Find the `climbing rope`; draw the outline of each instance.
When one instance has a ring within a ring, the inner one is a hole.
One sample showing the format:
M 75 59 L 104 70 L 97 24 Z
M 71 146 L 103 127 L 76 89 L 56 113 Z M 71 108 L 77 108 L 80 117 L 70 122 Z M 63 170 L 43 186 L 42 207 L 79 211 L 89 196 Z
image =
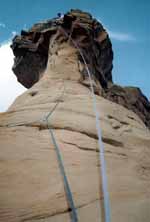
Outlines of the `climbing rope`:
M 65 34 L 72 42 L 79 52 L 82 58 L 86 68 L 88 74 L 92 96 L 93 102 L 93 107 L 95 115 L 96 122 L 96 126 L 98 137 L 99 152 L 99 156 L 101 164 L 102 185 L 102 187 L 104 198 L 104 206 L 105 218 L 105 222 L 109 222 L 111 221 L 110 216 L 110 207 L 108 190 L 107 185 L 106 166 L 106 164 L 104 156 L 104 148 L 102 140 L 102 134 L 100 124 L 99 112 L 97 111 L 96 98 L 94 91 L 93 83 L 92 80 L 92 76 L 90 72 L 86 61 L 83 54 L 78 45 L 72 38 L 65 30 L 63 30 Z M 57 143 L 52 129 L 49 125 L 49 121 L 48 123 L 49 118 L 56 109 L 60 102 L 59 98 L 57 102 L 53 108 L 44 119 L 46 121 L 49 132 L 51 136 L 52 142 L 53 142 L 57 157 L 62 177 L 63 177 L 64 187 L 66 194 L 68 202 L 69 207 L 71 211 L 71 222 L 78 222 L 78 218 L 75 206 L 73 199 L 73 195 L 72 195 L 68 180 L 66 175 L 64 166 L 61 154 L 60 149 Z M 64 87 L 64 92 L 63 90 L 61 97 L 60 95 L 61 98 L 64 93 L 65 89 Z
M 73 197 L 69 184 L 66 174 L 64 166 L 63 161 L 61 154 L 60 149 L 56 141 L 56 139 L 53 131 L 48 122 L 49 118 L 56 109 L 59 104 L 61 100 L 60 98 L 64 96 L 63 95 L 65 91 L 65 86 L 64 89 L 61 94 L 56 104 L 55 105 L 52 109 L 44 119 L 46 121 L 49 132 L 56 152 L 57 158 L 59 165 L 60 171 L 63 179 L 64 185 L 64 187 L 66 194 L 68 202 L 69 208 L 71 210 L 70 215 L 71 213 L 71 222 L 78 222 L 78 218 L 74 202 Z
M 109 222 L 111 221 L 110 214 L 110 205 L 108 189 L 107 184 L 106 168 L 106 164 L 104 156 L 104 146 L 102 140 L 102 134 L 101 130 L 100 123 L 99 113 L 97 109 L 96 98 L 94 91 L 93 83 L 92 80 L 92 76 L 89 70 L 87 63 L 81 50 L 76 42 L 72 39 L 71 34 L 70 35 L 64 30 L 65 35 L 69 38 L 67 39 L 71 39 L 72 42 L 75 47 L 76 47 L 80 54 L 82 58 L 86 68 L 88 75 L 90 83 L 90 85 L 93 101 L 93 107 L 95 115 L 96 125 L 97 132 L 98 136 L 99 153 L 100 163 L 101 161 L 101 166 L 100 171 L 101 169 L 102 183 L 102 188 L 104 199 L 104 208 L 105 218 L 105 222 Z

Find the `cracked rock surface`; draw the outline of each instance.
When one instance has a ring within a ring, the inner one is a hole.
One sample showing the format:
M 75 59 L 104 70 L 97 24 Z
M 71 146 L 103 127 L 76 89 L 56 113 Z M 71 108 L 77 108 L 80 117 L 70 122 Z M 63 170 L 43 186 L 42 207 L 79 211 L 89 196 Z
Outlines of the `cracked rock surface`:
M 66 43 L 74 48 L 79 47 L 86 61 L 93 78 L 93 82 L 95 86 L 95 92 L 116 103 L 120 104 L 136 113 L 142 120 L 146 126 L 150 128 L 150 103 L 146 97 L 143 94 L 139 88 L 135 87 L 122 87 L 114 84 L 112 76 L 113 60 L 113 53 L 111 41 L 106 31 L 100 22 L 99 22 L 88 13 L 78 10 L 72 10 L 65 14 L 63 18 L 55 18 L 40 22 L 34 25 L 28 30 L 22 30 L 20 36 L 15 36 L 11 47 L 15 56 L 13 70 L 19 82 L 27 88 L 31 87 L 42 77 L 47 66 L 47 61 L 51 56 L 51 60 L 58 55 L 59 48 L 64 46 L 62 45 Z M 82 58 L 77 49 L 76 52 L 77 60 L 81 78 L 80 80 L 85 85 L 89 87 L 88 75 Z M 68 62 L 69 64 L 69 58 L 65 59 L 62 68 L 65 67 Z M 69 75 L 73 75 L 71 71 Z
M 58 104 L 56 109 L 51 115 L 48 121 L 54 133 L 61 150 L 64 164 L 79 216 L 79 222 L 103 222 L 103 195 L 101 191 L 101 181 L 98 143 L 95 122 L 95 117 L 93 112 L 92 97 L 89 88 L 84 85 L 80 82 L 81 75 L 77 59 L 76 49 L 65 43 L 57 48 L 57 53 L 49 57 L 46 70 L 40 80 L 22 95 L 18 97 L 5 114 L 0 112 L 0 222 L 70 222 L 70 214 L 64 190 L 63 182 L 61 177 L 55 152 L 45 119 L 46 115 Z M 149 190 L 150 184 L 150 132 L 141 119 L 133 112 L 117 104 L 97 95 L 97 104 L 100 116 L 102 132 L 102 138 L 104 143 L 108 182 L 108 188 L 110 197 L 111 211 L 111 221 L 114 222 L 149 222 L 150 214 L 150 194 Z

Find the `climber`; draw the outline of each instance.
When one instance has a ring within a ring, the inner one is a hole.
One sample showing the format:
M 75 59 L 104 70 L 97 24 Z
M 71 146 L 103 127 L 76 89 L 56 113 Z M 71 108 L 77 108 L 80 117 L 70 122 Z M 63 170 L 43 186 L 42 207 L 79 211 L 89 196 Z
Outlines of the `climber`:
M 58 18 L 62 19 L 64 16 L 64 14 L 60 13 L 57 14 Z

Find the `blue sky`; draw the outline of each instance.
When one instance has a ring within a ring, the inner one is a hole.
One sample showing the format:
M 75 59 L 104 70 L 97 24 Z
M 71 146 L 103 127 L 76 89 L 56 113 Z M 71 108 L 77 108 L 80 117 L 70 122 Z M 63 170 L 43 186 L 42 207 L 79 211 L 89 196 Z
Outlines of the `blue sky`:
M 57 12 L 65 12 L 73 8 L 78 8 L 90 12 L 95 17 L 101 21 L 108 31 L 112 41 L 114 53 L 114 61 L 113 78 L 116 83 L 123 85 L 131 85 L 140 87 L 145 95 L 150 99 L 150 67 L 149 63 L 150 53 L 150 29 L 149 25 L 150 17 L 150 0 L 111 0 L 107 1 L 93 0 L 92 1 L 86 0 L 61 0 L 57 1 L 45 0 L 15 0 L 11 1 L 7 0 L 0 0 L 1 5 L 0 10 L 0 54 L 5 50 L 3 46 L 8 46 L 8 42 L 15 32 L 19 33 L 21 29 L 28 28 L 38 21 L 56 16 Z M 1 69 L 2 61 L 0 61 L 0 78 L 1 86 L 5 75 L 4 64 Z M 7 80 L 7 84 L 10 85 L 10 89 L 16 80 L 14 76 L 13 79 Z M 6 109 L 7 104 L 3 105 L 0 98 L 0 111 Z M 20 87 L 20 91 L 13 95 L 14 97 L 24 90 L 22 87 L 15 83 L 15 87 Z M 1 95 L 5 95 L 5 87 L 3 87 L 4 92 L 0 91 Z M 7 49 L 8 50 L 12 59 L 12 53 Z

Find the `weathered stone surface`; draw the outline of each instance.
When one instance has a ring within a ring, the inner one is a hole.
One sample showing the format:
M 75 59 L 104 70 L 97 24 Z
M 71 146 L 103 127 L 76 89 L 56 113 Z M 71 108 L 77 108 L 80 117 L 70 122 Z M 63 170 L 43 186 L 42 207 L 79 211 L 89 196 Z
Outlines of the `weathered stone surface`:
M 109 82 L 112 82 L 112 74 L 111 76 L 113 54 L 111 44 L 108 35 L 101 24 L 93 18 L 89 13 L 85 13 L 79 10 L 72 10 L 65 14 L 63 18 L 56 18 L 39 23 L 35 24 L 32 28 L 27 31 L 22 31 L 20 36 L 16 36 L 13 40 L 12 48 L 15 56 L 16 56 L 15 62 L 13 68 L 13 70 L 18 79 L 25 87 L 29 88 L 36 82 L 40 79 L 40 75 L 46 67 L 47 60 L 48 56 L 48 48 L 49 42 L 53 41 L 53 36 L 56 35 L 57 37 L 56 39 L 61 36 L 61 40 L 56 42 L 58 45 L 62 43 L 62 41 L 67 41 L 69 38 L 69 36 L 75 41 L 82 50 L 90 69 L 92 73 L 100 82 L 103 87 L 106 88 Z M 83 75 L 87 75 L 85 66 L 82 71 Z M 78 51 L 77 53 L 80 61 L 83 63 L 82 59 Z M 32 58 L 28 57 L 33 55 L 35 55 L 35 59 L 30 59 Z M 32 63 L 28 66 L 29 61 Z M 41 61 L 38 60 L 39 56 Z
M 127 108 L 133 111 L 142 119 L 146 126 L 150 128 L 150 103 L 146 97 L 143 94 L 139 88 L 135 87 L 122 87 L 113 84 L 110 88 L 106 90 L 104 97 L 112 101 L 122 105 Z
M 35 24 L 32 28 L 27 31 L 22 31 L 20 36 L 16 36 L 13 40 L 12 48 L 15 56 L 15 60 L 13 70 L 19 82 L 28 88 L 32 87 L 42 76 L 47 65 L 48 57 L 52 57 L 58 53 L 58 50 L 65 42 L 75 48 L 75 46 L 72 41 L 79 47 L 88 65 L 94 80 L 95 90 L 96 93 L 101 95 L 110 100 L 120 104 L 133 111 L 141 118 L 146 125 L 150 128 L 150 103 L 138 88 L 117 86 L 113 84 L 111 71 L 113 66 L 112 64 L 113 56 L 112 46 L 108 34 L 101 24 L 88 13 L 83 12 L 80 10 L 72 10 L 65 14 L 63 18 L 56 18 Z M 78 50 L 76 50 L 77 59 L 80 70 L 82 83 L 87 86 L 89 86 L 88 75 L 82 58 Z M 49 47 L 49 42 L 50 44 L 50 50 Z
M 35 222 L 70 222 L 70 216 L 66 198 L 55 152 L 44 118 L 54 107 L 59 100 L 59 104 L 49 119 L 49 124 L 53 129 L 62 154 L 67 175 L 75 201 L 79 217 L 79 222 L 103 222 L 102 203 L 103 196 L 101 192 L 101 181 L 98 156 L 98 144 L 92 102 L 92 97 L 89 88 L 80 83 L 81 75 L 77 60 L 76 50 L 64 42 L 62 45 L 57 48 L 57 53 L 49 57 L 47 67 L 40 81 L 33 86 L 23 94 L 17 98 L 7 112 L 0 114 L 0 206 L 0 222 L 20 222 L 24 221 Z M 150 132 L 139 117 L 133 112 L 117 104 L 97 95 L 97 104 L 100 115 L 102 131 L 102 136 L 105 148 L 105 156 L 107 165 L 108 187 L 110 196 L 111 210 L 111 221 L 114 222 L 149 222 L 150 214 L 150 195 L 149 191 L 150 181 Z M 51 43 L 50 44 L 50 50 L 52 50 Z

